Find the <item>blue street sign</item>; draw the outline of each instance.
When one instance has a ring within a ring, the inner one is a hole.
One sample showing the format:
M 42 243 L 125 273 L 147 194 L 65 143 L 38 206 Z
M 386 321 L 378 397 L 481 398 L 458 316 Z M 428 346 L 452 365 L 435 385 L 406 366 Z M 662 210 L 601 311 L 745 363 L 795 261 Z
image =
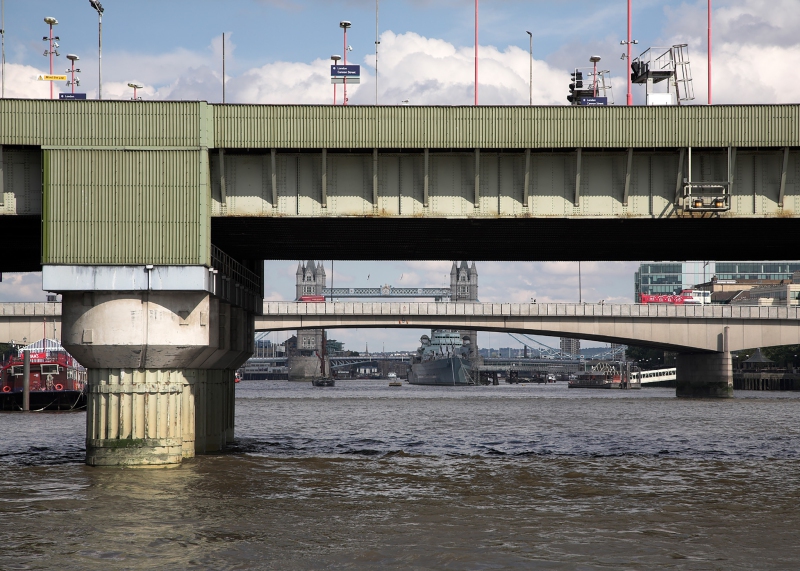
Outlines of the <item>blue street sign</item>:
M 59 93 L 59 100 L 86 100 L 86 93 Z
M 608 97 L 590 97 L 588 98 L 580 98 L 580 106 L 608 106 Z
M 345 76 L 360 77 L 360 65 L 331 65 L 331 77 L 338 77 Z

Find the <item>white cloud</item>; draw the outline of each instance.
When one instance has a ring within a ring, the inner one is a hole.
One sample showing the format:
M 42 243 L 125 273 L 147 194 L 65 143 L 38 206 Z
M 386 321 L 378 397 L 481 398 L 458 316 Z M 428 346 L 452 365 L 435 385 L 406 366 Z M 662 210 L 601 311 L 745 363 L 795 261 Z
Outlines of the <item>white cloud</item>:
M 7 302 L 21 302 L 42 301 L 46 301 L 46 294 L 42 290 L 42 280 L 41 273 L 20 273 L 12 272 L 2 274 L 2 282 L 0 282 L 0 301 Z

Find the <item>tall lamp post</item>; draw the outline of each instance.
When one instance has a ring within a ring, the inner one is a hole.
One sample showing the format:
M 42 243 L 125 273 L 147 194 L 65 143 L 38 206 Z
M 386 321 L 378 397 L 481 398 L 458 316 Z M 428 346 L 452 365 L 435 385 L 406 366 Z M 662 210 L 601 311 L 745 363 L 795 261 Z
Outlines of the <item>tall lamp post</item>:
M 98 100 L 102 99 L 102 17 L 104 9 L 99 1 L 95 0 L 89 0 L 91 7 L 96 10 L 99 18 L 98 31 Z
M 533 106 L 532 105 L 532 66 L 533 62 L 532 51 L 532 34 L 529 30 L 525 32 L 529 35 L 529 53 L 530 57 L 529 74 L 529 90 L 530 94 L 529 99 L 529 105 Z
M 637 45 L 638 41 L 632 39 L 632 13 L 631 0 L 628 0 L 627 5 L 628 9 L 627 16 L 627 40 L 620 41 L 620 45 L 624 45 L 627 46 L 627 53 L 623 53 L 621 59 L 625 59 L 627 62 L 627 106 L 632 106 L 633 104 L 632 92 L 631 61 L 631 45 Z
M 347 55 L 348 47 L 346 38 L 347 36 L 347 31 L 351 26 L 351 21 L 341 21 L 339 25 L 343 29 L 344 37 L 344 42 L 343 47 L 344 51 L 343 64 L 347 66 Z M 347 86 L 346 77 L 344 77 L 343 82 L 343 105 L 347 106 Z
M 71 61 L 71 68 L 66 70 L 66 74 L 67 73 L 71 74 L 71 79 L 68 83 L 71 87 L 71 93 L 75 94 L 75 86 L 80 85 L 80 81 L 79 77 L 76 81 L 75 74 L 76 72 L 80 72 L 81 70 L 75 68 L 75 62 L 79 60 L 79 56 L 72 54 L 67 54 L 67 59 Z
M 597 84 L 598 86 L 597 77 L 597 63 L 602 60 L 600 56 L 591 56 L 589 61 L 593 63 L 593 97 L 597 97 Z
M 333 100 L 333 104 L 335 107 L 337 100 L 337 84 L 333 82 L 334 96 Z M 331 59 L 333 61 L 333 65 L 336 66 L 338 62 L 342 59 L 341 56 L 337 55 L 333 55 L 332 54 Z
M 49 41 L 49 49 L 46 49 L 43 55 L 49 56 L 49 74 L 53 76 L 53 55 L 60 55 L 57 51 L 58 45 L 57 40 L 61 38 L 53 36 L 53 26 L 58 24 L 57 18 L 51 17 L 45 17 L 44 20 L 49 26 L 49 37 L 43 37 L 43 41 Z M 50 99 L 53 100 L 53 82 L 50 80 Z
M 708 52 L 707 58 L 708 62 L 708 105 L 712 105 L 712 0 L 708 0 L 708 40 L 707 44 Z

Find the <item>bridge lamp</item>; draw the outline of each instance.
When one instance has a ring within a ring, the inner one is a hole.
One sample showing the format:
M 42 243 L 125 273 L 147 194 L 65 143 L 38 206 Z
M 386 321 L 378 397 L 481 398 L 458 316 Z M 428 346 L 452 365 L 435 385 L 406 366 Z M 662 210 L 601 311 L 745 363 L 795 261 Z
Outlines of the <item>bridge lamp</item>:
M 342 59 L 340 55 L 331 55 L 331 59 L 333 63 L 334 66 L 336 66 L 338 62 Z M 336 89 L 337 84 L 333 82 L 334 93 L 334 97 L 333 104 L 335 107 L 337 98 L 336 94 L 337 88 Z
M 75 68 L 75 62 L 80 59 L 78 55 L 72 54 L 67 54 L 67 59 L 71 61 L 71 68 L 66 70 L 66 73 L 71 73 L 71 80 L 66 83 L 71 86 L 71 91 L 74 95 L 75 91 L 75 85 L 80 85 L 80 81 L 79 77 L 76 81 L 75 73 L 79 73 L 81 70 Z
M 130 87 L 133 88 L 134 92 L 132 100 L 141 100 L 141 98 L 137 96 L 137 90 L 143 88 L 143 85 L 131 82 L 131 83 L 126 84 Z
M 57 44 L 54 45 L 54 40 L 59 40 L 60 38 L 53 36 L 53 26 L 57 25 L 58 23 L 57 19 L 53 17 L 45 17 L 43 21 L 49 25 L 49 37 L 43 37 L 43 41 L 49 41 L 49 49 L 45 50 L 43 55 L 49 56 L 49 74 L 53 76 L 53 55 L 60 55 L 54 48 L 58 48 Z M 50 80 L 50 99 L 53 99 L 53 82 Z
M 343 49 L 344 55 L 343 64 L 347 66 L 347 52 L 353 49 L 347 45 L 347 31 L 351 26 L 351 21 L 340 21 L 339 25 L 343 30 L 344 38 Z M 347 89 L 346 76 L 343 80 L 343 105 L 347 105 L 348 98 L 347 97 Z
M 102 99 L 102 16 L 104 9 L 99 1 L 95 0 L 89 0 L 91 7 L 96 10 L 99 18 L 98 33 L 98 99 Z
M 590 62 L 593 63 L 593 96 L 597 98 L 597 63 L 601 61 L 601 56 L 590 56 Z

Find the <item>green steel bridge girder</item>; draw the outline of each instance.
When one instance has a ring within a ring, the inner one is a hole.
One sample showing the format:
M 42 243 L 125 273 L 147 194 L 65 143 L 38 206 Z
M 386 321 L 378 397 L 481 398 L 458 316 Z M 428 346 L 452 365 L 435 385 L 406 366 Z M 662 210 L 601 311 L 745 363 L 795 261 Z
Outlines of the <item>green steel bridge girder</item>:
M 202 102 L 158 102 L 1 100 L 0 105 L 0 149 L 3 171 L 0 213 L 41 217 L 42 264 L 209 264 L 213 217 L 281 218 L 294 217 L 464 218 L 468 219 L 527 218 L 678 218 L 687 216 L 678 198 L 682 180 L 732 180 L 731 210 L 722 217 L 793 218 L 800 209 L 800 105 L 581 108 L 577 107 L 374 107 L 213 105 Z M 688 169 L 689 148 L 694 150 L 691 173 Z

